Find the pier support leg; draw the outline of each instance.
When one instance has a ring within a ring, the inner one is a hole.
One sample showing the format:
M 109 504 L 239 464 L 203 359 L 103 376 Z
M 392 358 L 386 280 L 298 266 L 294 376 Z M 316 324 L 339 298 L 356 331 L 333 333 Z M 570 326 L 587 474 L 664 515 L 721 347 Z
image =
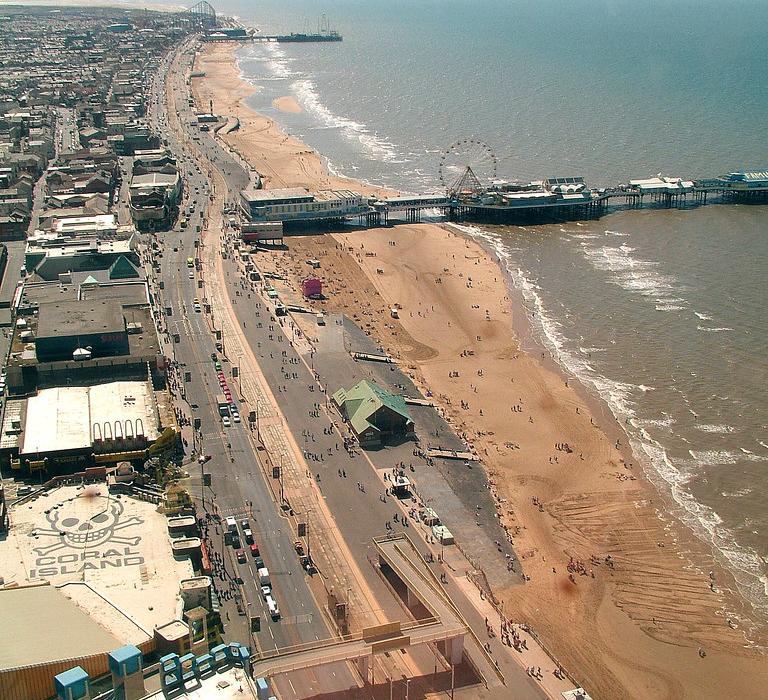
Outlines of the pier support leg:
M 359 672 L 365 683 L 370 682 L 369 677 L 370 659 L 367 655 L 362 657 L 360 657 L 356 660 L 356 664 Z
M 461 663 L 463 654 L 464 642 L 464 638 L 463 635 L 454 637 L 445 641 L 446 659 L 453 665 L 457 665 Z

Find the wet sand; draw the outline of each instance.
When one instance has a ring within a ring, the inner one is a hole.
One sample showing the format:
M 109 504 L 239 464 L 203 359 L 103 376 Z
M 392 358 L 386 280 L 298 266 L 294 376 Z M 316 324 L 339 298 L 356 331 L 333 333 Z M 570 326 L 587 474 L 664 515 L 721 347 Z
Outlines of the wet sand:
M 509 620 L 528 623 L 558 658 L 596 698 L 636 698 L 761 697 L 768 680 L 764 656 L 746 648 L 742 625 L 730 610 L 739 610 L 739 601 L 720 589 L 727 586 L 727 576 L 715 567 L 702 543 L 664 514 L 668 506 L 647 481 L 624 443 L 620 428 L 581 387 L 568 383 L 547 358 L 521 352 L 515 331 L 525 319 L 496 262 L 480 246 L 440 225 L 419 224 L 356 232 L 288 238 L 289 251 L 259 254 L 258 265 L 284 271 L 295 285 L 308 271 L 304 259 L 319 258 L 327 299 L 317 307 L 346 313 L 403 362 L 418 384 L 431 390 L 459 432 L 465 433 L 482 457 L 500 504 L 500 512 L 530 581 L 497 592 Z M 228 47 L 211 45 L 197 66 L 208 73 L 200 88 L 212 94 L 217 112 L 239 115 L 242 128 L 226 137 L 255 168 L 267 175 L 268 186 L 351 186 L 371 191 L 352 181 L 327 175 L 321 157 L 242 104 L 253 89 L 240 81 Z M 399 320 L 391 319 L 389 310 L 396 302 L 402 306 Z M 710 587 L 709 570 L 715 573 L 714 592 Z
M 286 113 L 299 113 L 303 111 L 296 99 L 291 96 L 283 96 L 272 101 L 273 106 L 280 111 Z

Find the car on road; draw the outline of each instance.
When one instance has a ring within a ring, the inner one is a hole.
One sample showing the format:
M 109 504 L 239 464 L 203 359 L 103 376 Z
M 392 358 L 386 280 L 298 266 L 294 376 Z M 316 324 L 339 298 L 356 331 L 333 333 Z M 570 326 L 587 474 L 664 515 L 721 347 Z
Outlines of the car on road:
M 241 548 L 240 548 L 236 550 L 236 555 L 238 563 L 246 563 L 246 556 L 245 551 Z
M 202 311 L 201 307 L 199 304 L 195 304 L 194 307 L 194 311 L 197 313 L 201 313 Z
M 246 526 L 246 527 L 243 528 L 243 533 L 247 543 L 249 544 L 253 544 L 254 540 L 252 532 L 250 528 Z
M 232 415 L 232 419 L 234 423 L 238 424 L 241 423 L 241 418 L 239 413 L 235 411 Z
M 280 618 L 280 611 L 277 602 L 273 599 L 271 595 L 267 595 L 265 599 L 268 609 L 273 620 L 276 620 Z
M 194 273 L 193 271 L 189 271 L 188 273 L 188 277 L 190 280 L 194 279 Z
M 261 590 L 262 596 L 266 601 L 267 597 L 271 596 L 271 587 L 266 585 L 262 586 L 261 585 Z
M 260 553 L 258 544 L 254 543 L 253 542 L 250 546 L 250 550 L 253 557 L 256 558 L 258 557 Z
M 223 426 L 227 428 L 231 427 L 231 422 L 229 416 L 222 416 L 222 422 Z

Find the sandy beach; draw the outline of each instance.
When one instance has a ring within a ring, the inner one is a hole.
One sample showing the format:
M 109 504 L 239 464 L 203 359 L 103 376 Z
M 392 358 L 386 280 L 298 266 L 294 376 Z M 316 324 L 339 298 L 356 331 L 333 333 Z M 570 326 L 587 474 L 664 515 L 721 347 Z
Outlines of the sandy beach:
M 728 592 L 729 576 L 715 565 L 705 546 L 668 515 L 665 499 L 651 486 L 625 444 L 622 432 L 604 407 L 558 372 L 548 357 L 521 352 L 516 332 L 525 322 L 523 309 L 497 264 L 483 248 L 447 227 L 430 224 L 413 224 L 384 229 L 288 238 L 288 251 L 260 254 L 259 267 L 284 272 L 293 288 L 307 272 L 305 258 L 319 258 L 327 299 L 317 307 L 346 313 L 402 361 L 419 386 L 430 389 L 456 429 L 465 435 L 481 456 L 500 505 L 500 517 L 508 530 L 529 581 L 495 592 L 511 621 L 528 623 L 562 663 L 597 698 L 635 698 L 762 697 L 768 678 L 765 656 L 747 646 L 741 602 Z M 240 79 L 230 46 L 208 45 L 196 64 L 207 76 L 195 82 L 202 100 L 213 99 L 216 113 L 240 118 L 240 127 L 223 138 L 266 178 L 266 186 L 351 187 L 368 192 L 375 190 L 348 179 L 329 176 L 319 155 L 243 103 L 255 89 Z M 388 309 L 396 303 L 402 306 L 399 320 L 391 319 Z
M 329 175 L 321 156 L 297 139 L 284 133 L 274 121 L 251 110 L 244 101 L 258 89 L 242 79 L 233 59 L 233 46 L 210 44 L 198 58 L 196 65 L 199 70 L 205 72 L 205 78 L 194 78 L 192 85 L 202 104 L 213 101 L 213 109 L 218 114 L 238 117 L 240 126 L 223 137 L 226 143 L 249 163 L 251 167 L 262 175 L 265 187 L 350 188 L 361 189 L 361 184 L 351 179 Z M 288 112 L 292 106 L 300 109 L 294 98 L 280 98 L 281 109 Z M 363 187 L 367 194 L 387 191 L 373 187 Z

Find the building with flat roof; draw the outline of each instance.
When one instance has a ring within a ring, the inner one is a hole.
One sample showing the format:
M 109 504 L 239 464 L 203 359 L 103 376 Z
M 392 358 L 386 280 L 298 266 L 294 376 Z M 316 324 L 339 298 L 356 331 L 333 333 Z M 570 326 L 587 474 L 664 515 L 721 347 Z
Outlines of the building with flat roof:
M 147 692 L 144 682 L 140 649 L 130 646 L 108 652 L 109 666 L 112 673 L 112 689 L 108 692 L 110 697 L 138 700 L 212 700 L 277 700 L 272 692 L 270 683 L 264 678 L 251 679 L 251 666 L 248 648 L 236 642 L 214 646 L 210 651 L 199 655 L 168 653 L 161 656 L 158 670 L 160 689 Z M 84 698 L 90 689 L 91 675 L 82 666 L 75 666 L 55 676 L 56 700 L 69 700 L 73 698 Z
M 78 350 L 86 349 L 90 357 L 104 357 L 129 353 L 128 333 L 121 303 L 114 299 L 78 300 L 65 300 L 40 305 L 38 310 L 37 329 L 35 340 L 35 348 L 38 362 L 74 359 Z
M 134 163 L 129 192 L 131 215 L 137 226 L 143 230 L 163 227 L 168 224 L 180 200 L 182 189 L 182 180 L 177 168 L 175 160 L 167 152 L 162 156 L 153 151 L 142 153 Z
M 147 285 L 129 260 L 118 257 L 106 270 L 59 273 L 57 282 L 39 281 L 35 273 L 17 292 L 14 302 L 15 318 L 7 364 L 7 388 L 10 395 L 30 395 L 38 389 L 69 384 L 87 385 L 102 381 L 151 379 L 156 389 L 165 385 L 166 364 L 157 334 Z
M 51 486 L 11 506 L 11 527 L 0 543 L 0 566 L 6 585 L 0 589 L 0 612 L 3 640 L 0 644 L 0 696 L 5 700 L 44 700 L 54 693 L 54 676 L 79 665 L 94 679 L 105 674 L 124 654 L 114 652 L 123 645 L 134 645 L 142 655 L 154 652 L 160 642 L 156 630 L 174 621 L 182 634 L 187 614 L 182 592 L 182 582 L 195 579 L 191 558 L 174 553 L 165 518 L 154 501 L 112 492 L 103 484 Z
M 31 585 L 14 588 L 0 588 L 0 617 L 3 621 L 3 637 L 14 642 L 0 644 L 0 697 L 7 699 L 17 698 L 26 700 L 49 697 L 53 691 L 53 676 L 75 664 L 83 666 L 94 678 L 107 672 L 106 654 L 120 645 L 120 640 L 101 625 L 56 587 L 49 585 Z
M 136 272 L 135 277 L 143 277 L 143 273 L 133 237 L 123 240 L 63 239 L 55 234 L 45 234 L 28 239 L 24 261 L 25 272 L 29 275 L 34 275 L 41 281 L 60 281 L 60 276 L 84 271 L 95 273 L 100 270 L 107 270 L 120 258 L 125 258 L 132 266 Z
M 256 189 L 253 185 L 241 192 L 240 201 L 244 215 L 252 222 L 280 221 L 285 225 L 290 223 L 331 221 L 351 216 L 357 216 L 367 213 L 369 209 L 368 202 L 360 193 L 349 190 L 323 190 L 312 193 L 307 189 L 298 187 L 292 188 Z
M 724 178 L 727 188 L 736 191 L 746 191 L 763 190 L 768 189 L 768 169 L 758 171 L 754 171 L 734 172 L 729 174 Z
M 115 214 L 105 214 L 102 215 L 60 218 L 52 218 L 50 228 L 52 232 L 58 234 L 62 237 L 86 237 L 109 238 L 116 236 L 118 228 Z
M 8 399 L 0 436 L 0 457 L 12 466 L 27 471 L 42 468 L 51 473 L 68 473 L 79 467 L 111 463 L 138 458 L 157 440 L 164 428 L 156 394 L 148 381 L 117 381 L 88 386 L 62 386 L 45 389 L 26 399 Z

